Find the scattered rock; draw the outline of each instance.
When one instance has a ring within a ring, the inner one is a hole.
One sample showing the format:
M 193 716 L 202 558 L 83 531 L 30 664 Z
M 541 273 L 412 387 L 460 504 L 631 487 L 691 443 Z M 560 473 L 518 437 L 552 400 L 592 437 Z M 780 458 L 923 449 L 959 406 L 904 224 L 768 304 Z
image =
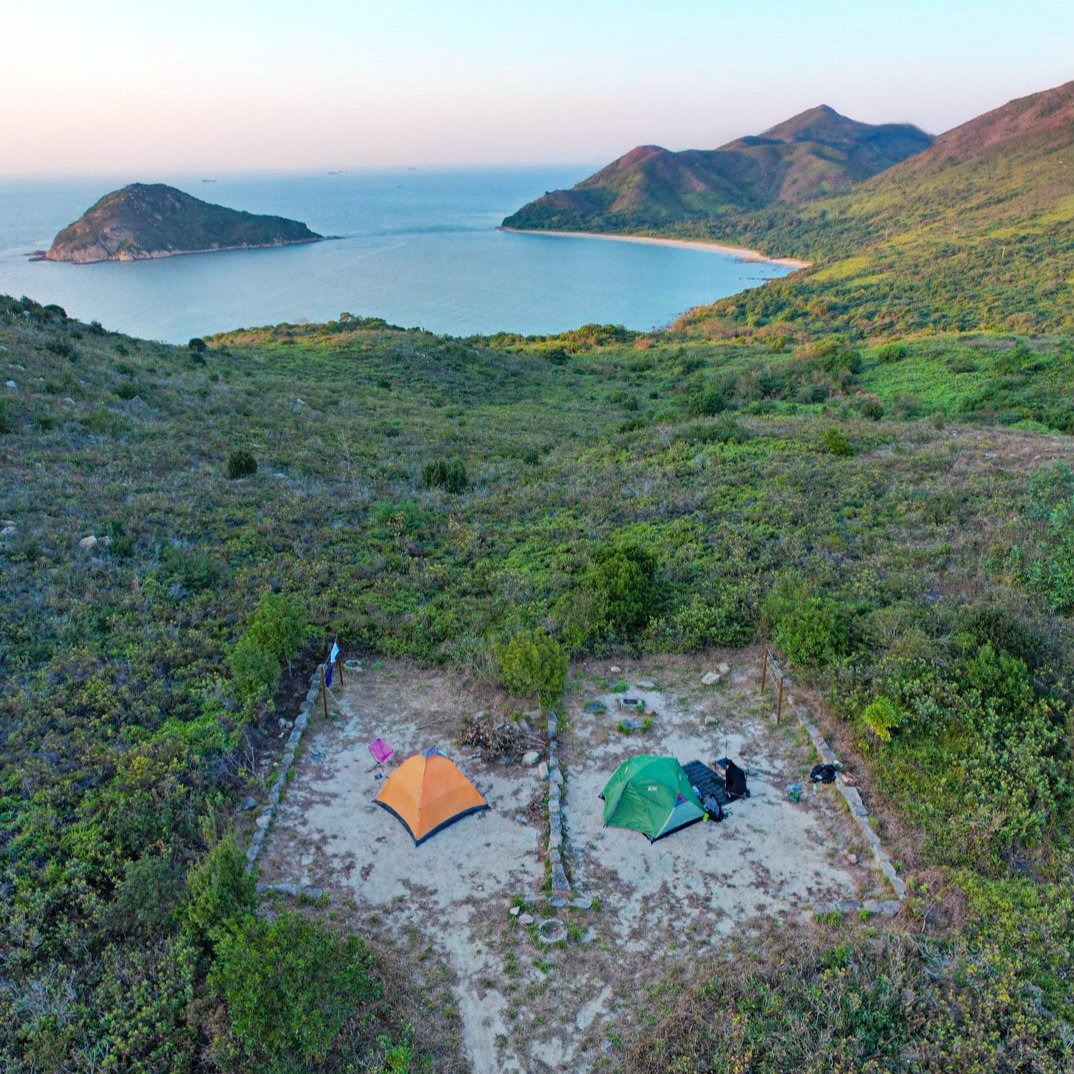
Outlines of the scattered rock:
M 531 767 L 536 766 L 540 760 L 540 753 L 537 751 L 528 751 L 522 755 L 522 763 L 524 766 Z
M 537 773 L 540 779 L 545 780 L 548 778 L 549 773 L 548 764 L 542 761 L 537 765 Z
M 561 787 L 563 784 L 563 777 L 561 771 L 558 767 L 551 771 L 548 778 L 550 782 Z
M 523 926 L 531 925 L 535 920 L 534 915 L 527 913 L 519 915 L 518 920 L 519 924 Z
M 593 900 L 588 897 L 580 896 L 571 900 L 569 904 L 572 908 L 582 910 L 590 910 L 593 905 Z
M 279 727 L 285 729 L 290 729 L 293 725 L 293 721 L 285 718 L 279 718 L 278 723 Z
M 516 905 L 511 907 L 508 912 L 510 916 L 519 917 L 521 910 L 520 906 Z
M 93 535 L 88 535 L 79 540 L 78 544 L 80 549 L 87 550 L 94 548 L 98 543 L 97 537 Z
M 609 670 L 611 674 L 620 674 L 622 669 L 618 666 L 611 666 Z
M 251 796 L 247 796 L 241 803 L 240 808 L 243 811 L 248 811 L 256 807 L 258 803 L 257 799 Z
M 725 676 L 729 674 L 731 670 L 730 664 L 723 662 L 718 665 L 717 670 L 721 676 Z
M 648 680 L 642 680 L 635 683 L 636 689 L 648 690 L 652 690 L 656 688 L 655 683 Z
M 604 714 L 607 710 L 606 706 L 603 702 L 595 701 L 585 705 L 584 711 L 589 714 Z
M 851 853 L 848 856 L 848 860 L 851 865 L 857 865 L 859 862 L 859 858 L 857 854 Z
M 624 731 L 631 732 L 640 730 L 643 725 L 642 721 L 632 717 L 627 717 L 620 722 L 620 726 Z
M 6 387 L 13 390 L 17 390 L 18 385 L 16 381 L 12 380 L 8 380 L 4 383 Z
M 717 685 L 721 680 L 721 675 L 715 672 L 708 672 L 702 677 L 701 681 L 703 685 L 710 686 Z
M 13 525 L 4 525 L 0 530 L 0 538 L 4 538 L 11 537 L 16 535 L 16 527 Z

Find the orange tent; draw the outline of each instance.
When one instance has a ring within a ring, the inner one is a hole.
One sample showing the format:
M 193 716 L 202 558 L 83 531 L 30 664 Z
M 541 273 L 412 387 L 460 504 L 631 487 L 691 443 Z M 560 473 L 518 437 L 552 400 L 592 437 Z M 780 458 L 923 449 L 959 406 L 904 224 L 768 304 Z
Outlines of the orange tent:
M 434 748 L 407 758 L 386 780 L 375 801 L 397 817 L 409 829 L 416 846 L 441 829 L 470 813 L 488 808 L 488 803 L 452 760 Z

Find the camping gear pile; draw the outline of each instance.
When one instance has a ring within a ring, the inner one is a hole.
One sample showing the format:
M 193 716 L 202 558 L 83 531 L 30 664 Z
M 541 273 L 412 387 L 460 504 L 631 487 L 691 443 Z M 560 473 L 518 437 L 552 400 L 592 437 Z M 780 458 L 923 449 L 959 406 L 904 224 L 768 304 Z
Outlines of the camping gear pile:
M 488 803 L 454 762 L 438 750 L 430 749 L 406 759 L 389 775 L 374 801 L 397 817 L 409 831 L 416 845 L 468 814 L 489 808 Z

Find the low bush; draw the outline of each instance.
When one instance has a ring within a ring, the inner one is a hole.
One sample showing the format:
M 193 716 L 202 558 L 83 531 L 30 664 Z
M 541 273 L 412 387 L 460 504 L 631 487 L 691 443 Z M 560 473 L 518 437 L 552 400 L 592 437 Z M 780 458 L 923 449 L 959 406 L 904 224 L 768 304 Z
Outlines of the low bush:
M 428 488 L 439 487 L 452 494 L 462 493 L 468 486 L 469 481 L 465 464 L 460 458 L 438 459 L 426 463 L 422 470 L 422 484 Z
M 562 647 L 543 627 L 517 634 L 497 652 L 501 680 L 505 688 L 513 694 L 536 699 L 543 705 L 551 705 L 562 695 L 568 668 L 568 655 Z
M 235 480 L 254 475 L 258 468 L 257 461 L 251 452 L 245 449 L 237 449 L 230 454 L 227 463 L 227 475 L 230 480 Z
M 820 436 L 819 443 L 822 450 L 829 454 L 845 457 L 850 457 L 856 455 L 856 449 L 843 432 L 834 428 L 827 428 Z

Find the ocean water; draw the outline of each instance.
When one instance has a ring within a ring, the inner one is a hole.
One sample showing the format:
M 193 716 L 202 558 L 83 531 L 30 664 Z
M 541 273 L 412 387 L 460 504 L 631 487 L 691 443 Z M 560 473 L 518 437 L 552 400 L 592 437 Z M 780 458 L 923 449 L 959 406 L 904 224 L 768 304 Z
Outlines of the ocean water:
M 200 175 L 140 177 L 147 181 L 166 181 L 203 199 L 235 208 L 301 219 L 319 233 L 339 236 L 327 242 L 278 249 L 179 256 L 150 261 L 80 265 L 28 261 L 27 252 L 48 247 L 54 235 L 105 193 L 132 180 L 130 176 L 0 180 L 0 292 L 62 305 L 70 315 L 138 336 L 174 342 L 222 330 L 291 321 L 332 319 L 343 311 L 454 335 L 508 331 L 535 334 L 566 330 L 588 322 L 615 323 L 642 330 L 665 325 L 683 311 L 786 273 L 780 265 L 744 262 L 713 252 L 621 242 L 503 233 L 495 228 L 508 213 L 547 190 L 570 185 L 587 173 L 585 167 L 476 170 L 224 175 L 207 184 Z

